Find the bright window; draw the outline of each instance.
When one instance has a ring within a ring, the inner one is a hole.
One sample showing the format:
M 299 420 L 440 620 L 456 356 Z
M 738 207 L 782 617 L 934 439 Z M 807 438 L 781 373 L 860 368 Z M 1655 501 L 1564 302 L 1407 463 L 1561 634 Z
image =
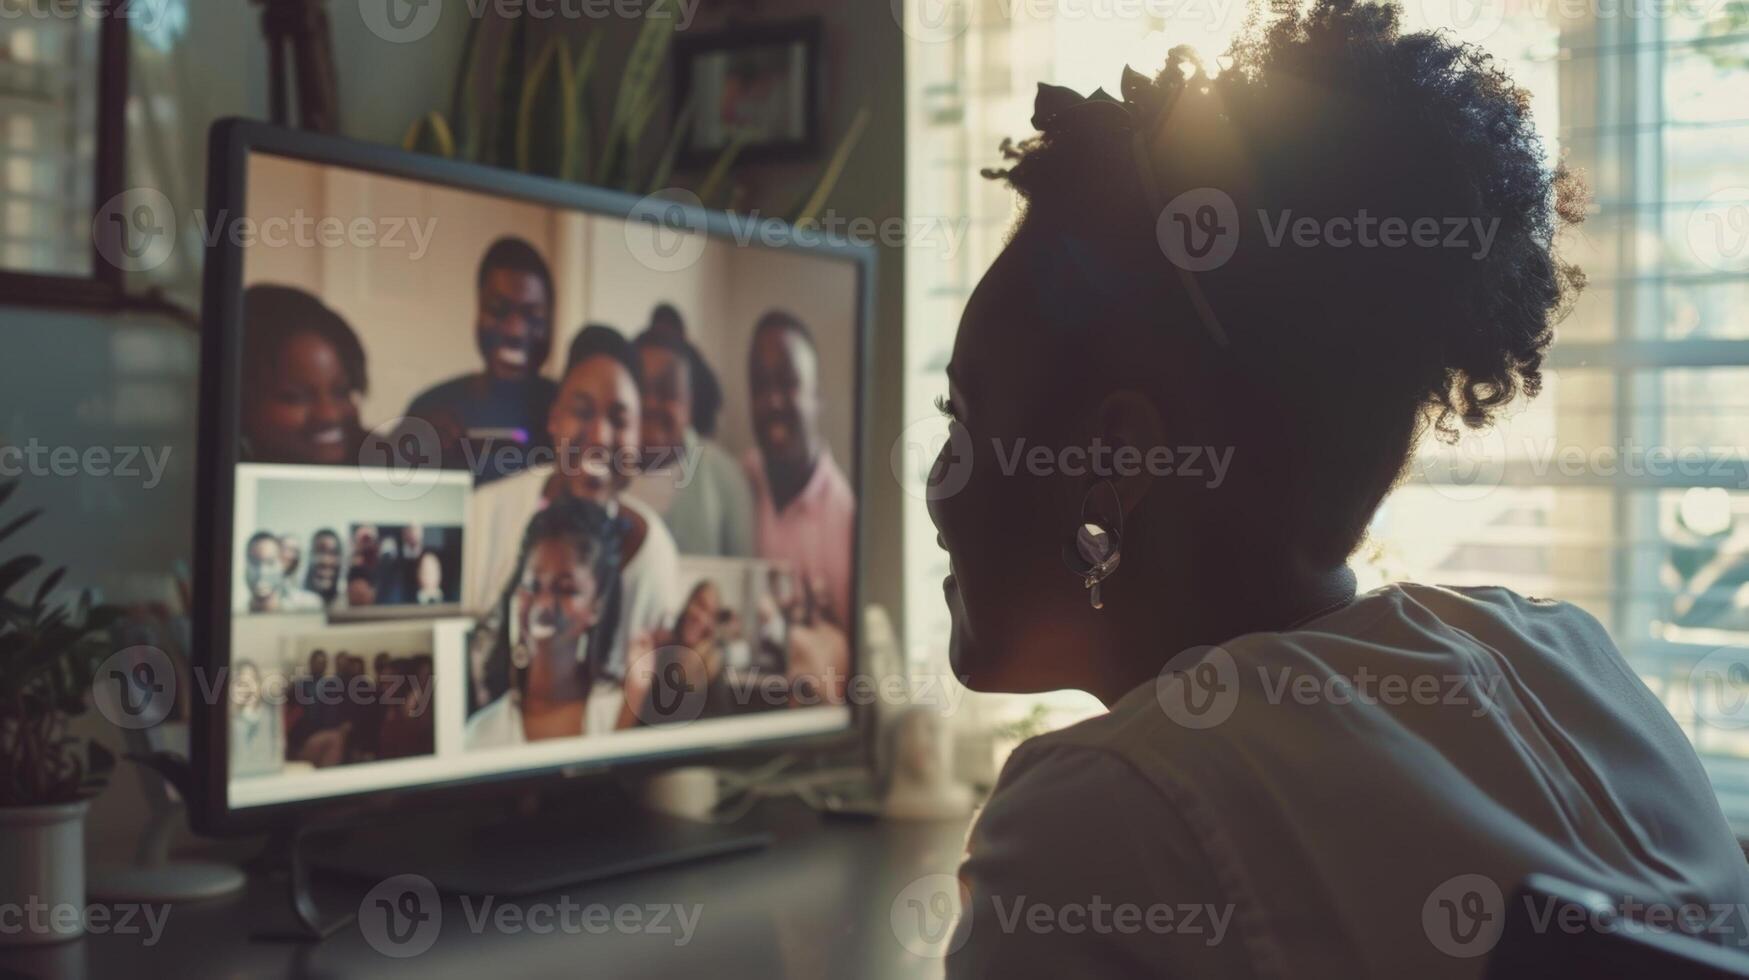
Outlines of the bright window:
M 1409 483 L 1387 500 L 1354 563 L 1367 587 L 1399 578 L 1453 584 L 1494 584 L 1574 602 L 1598 616 L 1705 755 L 1728 811 L 1749 816 L 1749 2 L 1565 3 L 1554 0 L 1428 0 L 1407 5 L 1409 28 L 1441 27 L 1494 53 L 1529 92 L 1545 145 L 1583 173 L 1594 197 L 1590 219 L 1562 243 L 1567 257 L 1585 268 L 1591 283 L 1571 316 L 1560 325 L 1544 393 L 1491 433 L 1423 447 Z M 914 217 L 965 222 L 964 243 L 953 255 L 912 253 L 907 269 L 908 419 L 928 419 L 966 296 L 1000 248 L 1013 211 L 1007 189 L 977 177 L 1003 137 L 1026 136 L 1036 81 L 1113 91 L 1124 62 L 1148 72 L 1176 42 L 1218 52 L 1244 17 L 1241 5 L 1201 4 L 958 4 L 927 0 L 934 17 L 910 16 L 908 200 Z M 945 671 L 946 613 L 936 586 L 946 569 L 919 492 L 912 500 L 906 532 L 908 646 L 921 669 Z M 1055 726 L 1097 709 L 1080 695 L 972 700 L 971 725 L 986 727 L 1029 714 Z M 1129 8 L 1175 16 L 1108 17 Z

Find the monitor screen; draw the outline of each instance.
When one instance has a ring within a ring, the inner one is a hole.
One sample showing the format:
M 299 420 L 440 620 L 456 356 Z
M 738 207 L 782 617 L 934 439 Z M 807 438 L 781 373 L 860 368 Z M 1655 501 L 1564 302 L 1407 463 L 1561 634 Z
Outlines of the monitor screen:
M 629 196 L 590 208 L 489 191 L 490 182 L 442 181 L 255 149 L 242 155 L 242 215 L 229 218 L 240 274 L 231 339 L 235 369 L 235 465 L 232 469 L 225 796 L 233 810 L 700 750 L 843 730 L 855 632 L 859 339 L 867 263 L 858 255 L 789 246 L 758 235 L 686 235 L 639 218 Z

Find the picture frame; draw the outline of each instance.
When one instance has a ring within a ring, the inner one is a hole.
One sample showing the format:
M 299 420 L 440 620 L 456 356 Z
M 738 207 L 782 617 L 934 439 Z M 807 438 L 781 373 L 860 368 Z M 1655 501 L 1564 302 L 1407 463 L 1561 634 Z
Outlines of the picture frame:
M 110 257 L 129 254 L 125 216 L 120 213 L 125 184 L 126 135 L 125 110 L 128 89 L 129 20 L 122 8 L 125 0 L 98 0 L 93 64 L 74 66 L 90 74 L 77 80 L 92 105 L 94 147 L 89 175 L 89 248 L 84 269 L 39 269 L 0 261 L 0 292 L 19 305 L 109 310 L 122 306 L 126 269 Z M 51 63 L 35 65 L 15 65 L 3 88 L 32 87 L 68 72 L 68 64 Z
M 776 23 L 739 27 L 697 36 L 680 35 L 673 43 L 672 118 L 678 119 L 690 102 L 692 109 L 678 160 L 683 168 L 703 168 L 715 161 L 740 129 L 750 134 L 737 159 L 750 163 L 807 159 L 818 154 L 820 141 L 820 19 L 807 18 Z

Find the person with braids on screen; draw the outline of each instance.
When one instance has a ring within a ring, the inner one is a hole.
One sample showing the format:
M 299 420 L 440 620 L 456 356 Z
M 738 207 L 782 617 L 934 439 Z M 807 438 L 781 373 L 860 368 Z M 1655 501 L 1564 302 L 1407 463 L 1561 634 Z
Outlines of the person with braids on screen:
M 972 690 L 1013 694 L 1077 688 L 1102 700 L 1106 713 L 1022 744 L 1010 757 L 968 840 L 961 928 L 947 944 L 947 977 L 1480 977 L 1514 891 L 1533 873 L 1550 874 L 1642 908 L 1738 908 L 1749 901 L 1749 869 L 1693 747 L 1595 618 L 1572 605 L 1497 588 L 1395 583 L 1360 595 L 1347 561 L 1423 434 L 1447 438 L 1494 423 L 1510 402 L 1537 395 L 1554 327 L 1583 281 L 1557 254 L 1557 231 L 1583 216 L 1583 188 L 1546 158 L 1525 96 L 1483 50 L 1440 35 L 1401 32 L 1398 7 L 1348 0 L 1277 4 L 1247 28 L 1212 78 L 1181 48 L 1155 78 L 1125 70 L 1119 98 L 1040 86 L 1030 137 L 995 172 L 1026 204 L 1013 233 L 967 302 L 948 367 L 944 410 L 954 431 L 930 478 L 958 489 L 927 502 L 949 560 L 950 662 Z M 1231 447 L 1223 479 L 1135 464 L 1162 447 Z M 1085 467 L 1005 470 L 996 454 L 1017 445 L 1106 450 Z M 1447 248 L 1454 219 L 1469 240 Z
M 521 539 L 517 571 L 498 602 L 497 656 L 509 659 L 510 689 L 468 719 L 463 740 L 468 749 L 524 744 L 530 741 L 604 733 L 636 724 L 635 708 L 648 694 L 649 670 L 630 670 L 623 681 L 607 676 L 602 668 L 605 651 L 604 612 L 614 600 L 620 576 L 620 553 L 627 527 L 595 502 L 574 497 L 560 497 L 534 515 Z
M 640 463 L 640 368 L 628 342 L 609 326 L 591 325 L 578 332 L 567 351 L 567 365 L 544 426 L 554 457 L 475 491 L 468 505 L 468 544 L 463 550 L 463 606 L 475 611 L 488 609 L 514 568 L 516 542 L 536 512 L 567 496 L 592 501 L 627 527 L 620 551 L 617 600 L 603 611 L 608 621 L 599 658 L 604 672 L 621 677 L 633 638 L 666 627 L 678 605 L 678 550 L 660 515 L 625 491 Z

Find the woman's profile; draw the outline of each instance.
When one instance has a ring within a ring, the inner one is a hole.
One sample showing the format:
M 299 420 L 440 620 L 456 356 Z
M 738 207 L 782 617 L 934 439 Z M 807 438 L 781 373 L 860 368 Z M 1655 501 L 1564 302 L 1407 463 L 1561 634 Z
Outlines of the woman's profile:
M 974 829 L 960 876 L 967 899 L 948 976 L 1480 977 L 1510 897 L 1529 874 L 1550 873 L 1641 907 L 1736 907 L 1749 899 L 1749 870 L 1690 742 L 1592 616 L 1574 606 L 1505 590 L 1401 583 L 1358 595 L 1348 561 L 1421 437 L 1489 427 L 1511 403 L 1537 395 L 1554 326 L 1583 282 L 1557 252 L 1557 232 L 1583 214 L 1582 188 L 1544 154 L 1525 96 L 1483 51 L 1441 35 L 1401 33 L 1397 7 L 1349 0 L 1277 5 L 1233 47 L 1212 77 L 1182 48 L 1155 78 L 1125 71 L 1120 99 L 1040 86 L 1030 137 L 994 172 L 1025 204 L 1015 231 L 967 303 L 947 372 L 951 439 L 931 475 L 930 512 L 950 560 L 951 662 L 973 690 L 1018 693 L 1079 688 L 1105 702 L 1107 714 L 1025 743 L 1013 754 Z M 1178 466 L 1194 451 L 1229 457 L 1221 478 Z M 1017 449 L 1064 465 L 1003 467 Z

